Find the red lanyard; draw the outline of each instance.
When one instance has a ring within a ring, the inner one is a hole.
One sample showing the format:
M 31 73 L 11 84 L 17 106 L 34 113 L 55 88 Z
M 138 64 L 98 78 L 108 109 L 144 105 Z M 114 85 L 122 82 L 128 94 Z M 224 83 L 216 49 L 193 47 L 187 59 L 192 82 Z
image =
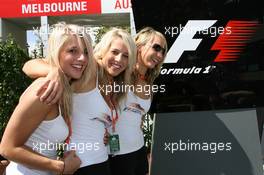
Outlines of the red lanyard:
M 113 99 L 114 94 L 113 93 L 112 91 L 108 97 L 106 94 L 106 97 L 107 101 L 111 104 L 109 104 L 111 112 L 112 124 L 112 131 L 114 134 L 115 130 L 116 123 L 119 117 L 118 118 L 118 113 L 116 109 L 115 102 Z M 109 84 L 111 85 L 113 84 L 113 80 L 109 81 Z M 114 114 L 113 109 L 115 112 L 115 117 Z
M 111 110 L 112 124 L 112 131 L 115 132 L 115 129 L 116 123 L 118 119 L 118 113 L 114 105 L 113 108 L 111 106 Z M 115 110 L 115 115 L 114 117 L 113 110 Z
M 71 135 L 72 135 L 72 130 L 71 121 L 69 117 L 67 117 L 66 120 L 67 126 L 68 124 L 69 133 L 65 141 L 65 143 L 69 144 Z
M 109 99 L 108 97 L 109 100 L 111 112 L 112 124 L 112 132 L 115 132 L 115 129 L 116 123 L 119 117 L 118 114 L 117 110 L 113 102 L 112 97 L 114 95 L 110 95 Z M 112 111 L 115 111 L 115 115 L 114 117 L 114 112 Z

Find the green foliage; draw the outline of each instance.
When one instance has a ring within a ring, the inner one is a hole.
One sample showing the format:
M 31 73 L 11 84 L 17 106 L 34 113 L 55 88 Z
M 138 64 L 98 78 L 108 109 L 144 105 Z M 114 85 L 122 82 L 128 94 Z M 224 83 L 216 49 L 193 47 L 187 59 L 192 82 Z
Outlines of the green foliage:
M 29 59 L 24 50 L 20 48 L 11 36 L 9 36 L 6 41 L 1 41 L 0 44 L 0 62 L 1 60 L 0 67 L 0 123 L 0 139 L 2 135 L 5 127 L 14 109 L 18 102 L 20 96 L 25 89 L 30 83 L 30 79 L 26 77 L 22 71 L 22 67 L 25 62 Z
M 104 34 L 111 28 L 108 26 L 103 26 L 105 27 L 100 27 L 94 32 L 96 33 L 95 36 L 95 44 L 97 44 L 101 39 L 103 35 Z
M 66 147 L 66 143 L 60 143 L 58 146 L 57 150 L 56 151 L 58 160 L 59 159 L 63 159 L 64 154 Z
M 143 125 L 143 132 L 144 136 L 145 146 L 149 149 L 151 148 L 152 140 L 152 136 L 153 124 L 153 120 L 154 114 L 150 114 L 148 113 L 144 116 Z

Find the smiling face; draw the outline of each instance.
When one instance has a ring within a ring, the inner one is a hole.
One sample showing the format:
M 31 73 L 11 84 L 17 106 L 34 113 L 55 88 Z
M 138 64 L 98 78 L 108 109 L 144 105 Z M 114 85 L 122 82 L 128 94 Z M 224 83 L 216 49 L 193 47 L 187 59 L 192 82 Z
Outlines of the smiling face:
M 153 39 L 153 40 L 148 41 L 145 45 L 141 46 L 140 45 L 139 52 L 140 56 L 138 61 L 147 68 L 149 69 L 153 69 L 154 68 L 159 64 L 163 62 L 165 57 L 164 55 L 165 51 L 165 43 L 163 39 L 157 35 L 155 35 Z
M 88 54 L 87 50 L 84 46 L 83 42 L 82 42 L 80 38 L 79 41 L 75 35 L 72 35 L 68 40 L 62 47 L 59 54 L 59 60 L 60 66 L 65 75 L 71 79 L 79 79 L 82 75 L 82 74 L 86 67 L 88 62 Z
M 113 77 L 117 76 L 127 68 L 128 64 L 128 50 L 122 39 L 118 37 L 116 37 L 112 42 L 109 48 L 105 54 L 102 58 L 101 64 L 108 73 L 109 75 Z

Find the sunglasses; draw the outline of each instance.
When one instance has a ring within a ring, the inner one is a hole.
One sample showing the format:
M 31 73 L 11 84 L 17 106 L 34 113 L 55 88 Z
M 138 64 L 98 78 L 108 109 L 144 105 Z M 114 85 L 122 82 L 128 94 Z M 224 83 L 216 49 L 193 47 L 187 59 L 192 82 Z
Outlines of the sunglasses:
M 163 56 L 165 53 L 165 48 L 162 47 L 158 44 L 153 44 L 152 47 L 156 52 L 160 52 L 160 50 Z

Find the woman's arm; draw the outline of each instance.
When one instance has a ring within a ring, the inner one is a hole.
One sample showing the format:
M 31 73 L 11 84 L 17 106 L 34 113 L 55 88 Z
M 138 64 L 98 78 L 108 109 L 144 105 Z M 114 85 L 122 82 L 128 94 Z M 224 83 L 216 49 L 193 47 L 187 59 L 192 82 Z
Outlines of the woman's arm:
M 59 74 L 62 72 L 57 68 L 53 67 L 52 67 L 44 60 L 46 59 L 34 59 L 25 63 L 25 64 L 22 69 L 25 74 L 31 78 L 33 78 L 46 77 L 46 81 L 41 85 L 36 94 L 40 97 L 40 101 L 50 105 L 57 103 L 62 94 L 63 90 L 61 83 Z
M 48 105 L 41 103 L 36 95 L 36 90 L 38 86 L 41 82 L 36 81 L 38 82 L 34 82 L 25 92 L 21 98 L 19 103 L 15 109 L 9 121 L 2 139 L 0 153 L 2 155 L 9 160 L 17 162 L 36 169 L 55 172 L 56 173 L 61 173 L 64 168 L 64 163 L 61 161 L 50 159 L 41 155 L 37 153 L 25 146 L 25 143 L 30 136 L 39 125 L 46 117 L 50 111 L 52 107 Z
M 28 61 L 27 61 L 24 65 L 22 69 L 23 72 L 28 76 L 33 79 L 41 77 L 46 77 L 48 74 L 50 70 L 50 66 L 49 65 L 45 60 L 46 59 L 33 59 Z

